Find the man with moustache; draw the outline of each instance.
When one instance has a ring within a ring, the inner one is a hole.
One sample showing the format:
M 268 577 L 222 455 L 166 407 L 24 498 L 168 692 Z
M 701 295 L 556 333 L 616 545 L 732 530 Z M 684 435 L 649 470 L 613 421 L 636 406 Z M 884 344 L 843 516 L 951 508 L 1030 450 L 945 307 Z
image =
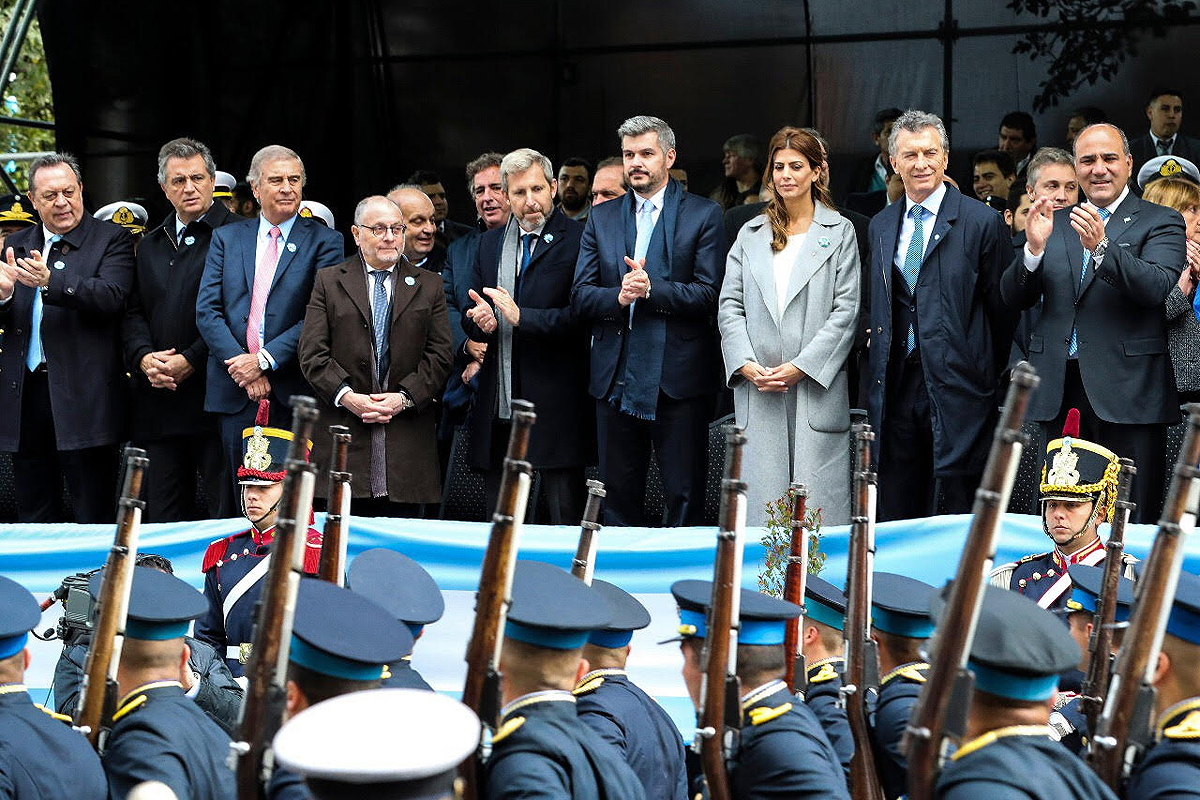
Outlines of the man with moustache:
M 533 149 L 521 148 L 506 155 L 500 166 L 501 183 L 513 213 L 508 224 L 481 236 L 469 297 L 475 304 L 465 312 L 468 337 L 489 343 L 480 373 L 477 399 L 470 416 L 472 466 L 484 472 L 488 508 L 495 507 L 510 429 L 512 400 L 518 398 L 534 402 L 538 417 L 526 457 L 540 476 L 550 524 L 576 524 L 582 514 L 585 497 L 584 467 L 590 463 L 594 445 L 591 408 L 587 400 L 587 331 L 574 320 L 571 308 L 571 287 L 583 226 L 552 205 L 557 186 L 551 161 Z
M 568 218 L 581 222 L 585 221 L 591 207 L 589 193 L 594 171 L 590 163 L 579 157 L 568 157 L 560 166 L 558 174 L 558 205 Z
M 432 202 L 419 185 L 403 184 L 392 189 L 387 196 L 401 211 L 406 229 L 403 243 L 405 259 L 414 266 L 431 272 L 440 274 L 445 257 L 445 248 L 436 242 L 437 227 L 435 220 L 436 211 Z
M 592 181 L 591 190 L 591 203 L 592 207 L 618 198 L 624 195 L 628 189 L 626 185 L 621 157 L 611 157 L 598 162 Z
M 1000 286 L 1004 301 L 1015 308 L 1026 309 L 1041 301 L 1043 308 L 1029 339 L 1030 360 L 1042 382 L 1031 400 L 1026 418 L 1040 423 L 1048 441 L 1061 430 L 1070 408 L 1080 409 L 1080 435 L 1134 460 L 1139 470 L 1130 497 L 1137 505 L 1132 521 L 1156 520 L 1162 505 L 1167 426 L 1179 420 L 1178 403 L 1161 307 L 1185 265 L 1185 236 L 1182 218 L 1175 210 L 1142 201 L 1127 186 L 1133 164 L 1127 139 L 1121 129 L 1105 123 L 1087 127 L 1075 140 L 1076 176 L 1088 203 L 1055 211 L 1050 197 L 1039 198 L 1031 209 L 1026 228 L 1027 244 L 1005 273 Z

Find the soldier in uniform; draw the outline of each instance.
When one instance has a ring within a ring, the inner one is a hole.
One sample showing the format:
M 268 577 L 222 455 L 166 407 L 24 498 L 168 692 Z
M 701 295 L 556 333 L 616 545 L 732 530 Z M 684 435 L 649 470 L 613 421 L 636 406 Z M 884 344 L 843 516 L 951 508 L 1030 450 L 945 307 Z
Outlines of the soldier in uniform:
M 1098 525 L 1113 518 L 1119 461 L 1118 456 L 1103 446 L 1079 438 L 1079 411 L 1072 408 L 1068 413 L 1061 438 L 1048 442 L 1041 475 L 1040 494 L 1043 529 L 1056 546 L 1048 552 L 1030 555 L 996 568 L 991 575 L 992 585 L 1017 591 L 1035 601 L 1043 608 L 1061 610 L 1070 595 L 1071 582 L 1067 568 L 1074 564 L 1097 565 L 1102 564 L 1107 552 L 1098 533 Z M 1124 575 L 1132 579 L 1134 558 L 1126 554 Z
M 2 249 L 5 238 L 11 233 L 34 225 L 37 221 L 32 204 L 25 195 L 7 195 L 0 198 L 0 249 Z
M 809 575 L 806 581 L 804 615 L 801 625 L 801 649 L 805 658 L 807 683 L 802 698 L 818 720 L 834 748 L 848 780 L 854 749 L 854 742 L 844 705 L 841 701 L 842 675 L 844 671 L 844 626 L 847 601 L 842 591 L 819 577 Z
M 206 604 L 202 595 L 182 580 L 157 570 L 134 566 L 124 638 L 117 673 L 119 700 L 103 758 L 111 800 L 122 800 L 140 782 L 155 780 L 164 783 L 182 800 L 225 800 L 235 794 L 234 776 L 227 764 L 231 737 L 186 695 L 179 678 L 189 655 L 184 639 L 191 621 L 203 614 Z M 102 573 L 95 573 L 88 587 L 94 598 L 99 596 Z
M 453 800 L 456 768 L 473 752 L 479 743 L 480 721 L 464 704 L 445 696 L 421 690 L 381 688 L 330 699 L 313 706 L 287 722 L 275 736 L 273 746 L 276 761 L 294 773 L 304 776 L 312 797 L 323 800 Z
M 373 548 L 358 555 L 348 569 L 347 587 L 378 604 L 408 628 L 414 642 L 421 637 L 425 625 L 435 622 L 442 617 L 445 607 L 444 599 L 435 581 L 421 565 L 403 554 L 383 548 Z M 397 662 L 388 665 L 385 670 L 382 685 L 388 688 L 433 689 L 411 665 L 411 652 Z
M 876 765 L 887 799 L 905 795 L 907 779 L 907 762 L 902 738 L 929 667 L 920 654 L 921 648 L 932 634 L 934 626 L 929 613 L 930 602 L 936 591 L 932 586 L 905 576 L 877 571 L 873 578 L 872 601 L 872 637 L 877 641 L 881 678 L 878 698 L 869 721 Z
M 601 593 L 561 569 L 541 562 L 517 561 L 513 578 L 512 601 L 507 617 L 500 659 L 503 707 L 500 712 L 500 724 L 492 738 L 492 753 L 487 763 L 486 796 L 492 800 L 533 797 L 558 800 L 645 799 L 644 789 L 637 776 L 616 750 L 578 717 L 572 689 L 589 666 L 580 653 L 591 632 L 607 627 L 612 615 Z
M 768 595 L 743 589 L 741 593 L 736 670 L 741 683 L 742 726 L 739 747 L 729 769 L 734 800 L 755 800 L 768 797 L 821 798 L 825 800 L 848 800 L 849 795 L 837 755 L 810 708 L 798 701 L 784 681 L 786 655 L 783 647 L 786 620 L 800 617 L 802 608 Z M 711 581 L 680 580 L 670 588 L 679 606 L 683 676 L 694 703 L 699 707 L 703 674 L 702 651 L 706 630 L 706 613 L 712 597 Z
M 938 776 L 933 796 L 938 800 L 1116 800 L 1116 796 L 1082 761 L 1063 752 L 1048 723 L 1060 673 L 1079 662 L 1081 653 L 1059 619 L 1023 595 L 992 586 L 987 586 L 968 662 L 975 677 L 964 741 Z
M 634 631 L 644 628 L 651 622 L 650 614 L 638 600 L 622 589 L 603 580 L 594 579 L 591 587 L 603 596 L 612 612 L 612 619 L 606 627 L 592 632 L 583 648 L 583 658 L 591 668 L 578 682 L 574 690 L 579 717 L 604 739 L 614 745 L 641 781 L 647 798 L 659 800 L 687 800 L 687 778 L 683 743 L 678 729 L 662 707 L 631 680 L 625 670 Z
M 27 589 L 10 579 L 0 576 L 0 798 L 47 800 L 70 798 L 78 800 L 105 800 L 107 787 L 99 759 L 86 739 L 71 728 L 70 718 L 49 711 L 33 703 L 24 684 L 24 676 L 30 662 L 30 653 L 26 646 L 29 632 L 39 625 L 41 618 L 39 603 Z
M 1200 578 L 1190 573 L 1181 572 L 1170 612 L 1159 658 L 1153 674 L 1157 720 L 1155 728 L 1155 741 L 1131 775 L 1126 796 L 1132 800 L 1160 800 L 1200 797 Z
M 211 542 L 204 555 L 202 569 L 205 575 L 204 594 L 208 601 L 208 608 L 195 625 L 195 637 L 213 646 L 224 657 L 234 677 L 242 677 L 249 653 L 255 619 L 254 609 L 262 590 L 262 581 L 268 570 L 267 558 L 274 536 L 278 508 L 282 498 L 285 462 L 292 435 L 290 431 L 265 426 L 269 412 L 269 400 L 262 400 L 259 405 L 254 427 L 242 430 L 243 460 L 237 471 L 241 492 L 242 513 L 252 524 L 245 532 Z M 322 534 L 310 527 L 307 532 L 303 562 L 304 572 L 315 575 L 319 568 Z M 305 458 L 313 445 L 308 441 Z

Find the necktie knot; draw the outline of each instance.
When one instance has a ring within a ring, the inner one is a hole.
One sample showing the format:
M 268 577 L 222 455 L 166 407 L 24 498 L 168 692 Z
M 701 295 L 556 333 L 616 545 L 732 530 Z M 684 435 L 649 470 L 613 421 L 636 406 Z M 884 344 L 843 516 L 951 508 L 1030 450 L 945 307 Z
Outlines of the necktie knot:
M 652 214 L 654 209 L 654 204 L 648 200 L 643 200 L 639 210 L 640 215 L 648 216 Z
M 914 220 L 918 222 L 922 221 L 926 213 L 926 209 L 920 204 L 916 204 L 912 208 L 909 213 Z
M 62 236 L 57 234 L 53 234 L 49 237 L 48 244 L 52 245 L 62 240 Z
M 1111 211 L 1105 208 L 1101 208 L 1097 210 L 1100 217 L 1101 217 L 1102 221 L 1107 221 L 1111 215 Z
M 534 233 L 526 233 L 522 235 L 522 239 L 524 244 L 527 249 L 531 248 L 534 241 L 538 236 Z
M 277 226 L 273 226 L 269 232 L 270 237 L 274 240 L 278 240 L 282 234 L 281 229 Z

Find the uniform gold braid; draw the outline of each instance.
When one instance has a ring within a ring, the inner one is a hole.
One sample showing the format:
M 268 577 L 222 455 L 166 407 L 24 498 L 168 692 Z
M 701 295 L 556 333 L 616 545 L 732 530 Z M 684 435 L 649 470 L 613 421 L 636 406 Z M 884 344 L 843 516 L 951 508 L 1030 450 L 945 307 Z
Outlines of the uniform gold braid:
M 1111 522 L 1115 509 L 1115 488 L 1120 465 L 1117 460 L 1109 460 L 1101 480 L 1095 483 L 1070 486 L 1046 484 L 1046 464 L 1042 465 L 1040 493 L 1044 494 L 1048 492 L 1062 492 L 1071 494 L 1088 495 L 1095 493 L 1100 493 L 1104 495 L 1107 518 Z

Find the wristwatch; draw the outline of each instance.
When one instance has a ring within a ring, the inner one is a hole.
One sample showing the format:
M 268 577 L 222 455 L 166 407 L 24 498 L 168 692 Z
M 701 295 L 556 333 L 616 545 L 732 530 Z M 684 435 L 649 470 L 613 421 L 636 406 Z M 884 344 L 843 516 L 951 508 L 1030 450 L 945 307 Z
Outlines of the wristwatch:
M 264 352 L 260 349 L 257 353 L 257 360 L 260 368 L 264 373 L 270 369 L 270 363 Z
M 1109 246 L 1109 240 L 1107 236 L 1104 236 L 1092 251 L 1091 256 L 1094 261 L 1102 257 L 1106 252 Z

